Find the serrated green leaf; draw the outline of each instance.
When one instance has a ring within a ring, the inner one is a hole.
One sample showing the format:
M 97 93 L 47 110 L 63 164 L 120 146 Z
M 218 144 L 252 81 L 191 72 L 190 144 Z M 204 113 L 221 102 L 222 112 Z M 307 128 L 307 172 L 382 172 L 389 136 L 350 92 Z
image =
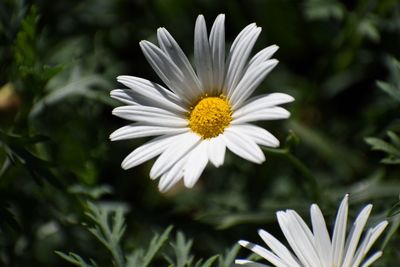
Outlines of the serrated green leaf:
M 91 265 L 85 262 L 82 257 L 76 254 L 71 252 L 67 254 L 64 253 L 59 251 L 55 251 L 56 254 L 68 262 L 80 267 L 97 267 L 97 264 L 92 260 L 90 260 L 92 264 Z
M 372 137 L 367 137 L 369 138 L 365 138 L 365 140 L 368 144 L 372 146 L 371 150 L 376 150 L 386 152 L 390 154 L 400 156 L 400 152 L 397 148 L 383 140 L 378 138 Z

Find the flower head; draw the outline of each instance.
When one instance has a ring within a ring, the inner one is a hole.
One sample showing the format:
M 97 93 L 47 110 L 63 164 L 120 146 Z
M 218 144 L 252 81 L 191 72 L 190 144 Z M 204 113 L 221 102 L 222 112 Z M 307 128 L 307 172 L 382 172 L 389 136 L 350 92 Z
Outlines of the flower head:
M 363 241 L 359 244 L 362 233 L 372 208 L 371 204 L 364 207 L 354 222 L 349 235 L 346 240 L 346 232 L 348 209 L 348 195 L 346 195 L 342 201 L 339 208 L 334 226 L 332 240 L 330 237 L 322 213 L 317 205 L 313 204 L 310 209 L 312 225 L 312 232 L 299 215 L 294 210 L 281 211 L 277 212 L 278 221 L 282 231 L 292 249 L 294 254 L 290 251 L 279 241 L 270 234 L 263 230 L 259 230 L 259 235 L 268 246 L 270 250 L 244 240 L 239 241 L 239 244 L 251 250 L 265 259 L 275 266 L 280 267 L 356 267 L 360 266 L 365 267 L 369 266 L 374 262 L 382 255 L 381 251 L 376 252 L 366 260 L 364 259 L 374 243 L 384 230 L 388 223 L 387 221 L 383 221 L 374 227 L 369 229 L 364 236 Z M 236 260 L 236 264 L 245 266 L 260 267 L 268 265 L 261 264 L 246 260 Z
M 150 172 L 151 179 L 160 178 L 159 187 L 160 191 L 166 191 L 183 178 L 185 186 L 192 187 L 198 179 L 209 161 L 216 167 L 223 165 L 226 148 L 241 157 L 252 162 L 261 163 L 266 159 L 259 145 L 274 147 L 279 146 L 279 141 L 270 133 L 264 129 L 249 123 L 256 121 L 288 118 L 290 114 L 287 110 L 277 106 L 294 100 L 291 96 L 281 93 L 275 93 L 249 98 L 265 77 L 279 62 L 274 59 L 270 59 L 278 47 L 274 45 L 264 48 L 249 60 L 250 53 L 261 31 L 253 22 L 242 30 L 233 43 L 227 57 L 225 57 L 225 38 L 224 21 L 225 17 L 222 13 L 215 19 L 209 37 L 203 15 L 198 16 L 195 27 L 194 46 L 194 69 L 177 43 L 165 28 L 159 28 L 157 34 L 159 47 L 147 41 L 141 41 L 140 46 L 146 58 L 154 70 L 167 87 L 141 78 L 130 76 L 120 76 L 116 79 L 130 89 L 114 89 L 110 96 L 128 105 L 115 108 L 113 114 L 122 118 L 136 122 L 119 129 L 111 134 L 111 141 L 151 136 L 158 136 L 137 148 L 126 157 L 122 163 L 124 169 L 132 168 L 154 157 L 158 156 Z

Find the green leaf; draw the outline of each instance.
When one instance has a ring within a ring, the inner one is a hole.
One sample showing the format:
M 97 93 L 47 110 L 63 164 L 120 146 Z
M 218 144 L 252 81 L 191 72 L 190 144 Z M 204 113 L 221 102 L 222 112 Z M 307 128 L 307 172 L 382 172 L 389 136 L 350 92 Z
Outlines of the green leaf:
M 381 81 L 377 81 L 377 85 L 379 88 L 390 96 L 394 98 L 395 100 L 400 101 L 400 89 L 397 88 L 390 84 L 386 82 Z
M 84 195 L 96 200 L 100 198 L 105 195 L 112 194 L 113 190 L 109 185 L 101 185 L 93 187 L 86 186 L 81 184 L 76 184 L 69 187 L 68 190 L 70 193 L 80 195 Z
M 91 264 L 86 263 L 81 256 L 71 252 L 67 254 L 64 253 L 59 251 L 55 251 L 56 254 L 68 262 L 80 267 L 97 267 L 97 265 L 93 260 L 89 260 L 91 261 Z
M 94 222 L 94 226 L 89 228 L 88 231 L 92 233 L 107 249 L 111 254 L 113 258 L 113 263 L 115 267 L 125 267 L 125 257 L 122 251 L 119 243 L 124 233 L 126 228 L 124 214 L 124 209 L 121 205 L 114 206 L 96 205 L 90 202 L 87 203 L 88 209 L 86 215 Z
M 171 260 L 170 258 L 166 257 L 167 261 L 175 267 L 182 267 L 191 266 L 192 263 L 194 258 L 193 257 L 190 252 L 193 242 L 192 240 L 186 240 L 186 239 L 183 233 L 179 231 L 176 236 L 176 240 L 170 244 L 174 250 L 175 258 L 176 256 L 175 260 Z
M 235 244 L 233 247 L 225 252 L 224 256 L 219 258 L 219 267 L 231 267 L 237 257 L 237 255 L 240 249 L 240 245 L 239 244 Z
M 400 156 L 400 152 L 397 148 L 390 144 L 378 138 L 370 137 L 366 138 L 365 139 L 365 140 L 368 144 L 372 146 L 372 148 L 370 149 L 374 150 L 386 152 L 390 154 Z
M 143 249 L 138 249 L 132 252 L 127 258 L 127 267 L 133 267 L 140 266 L 145 267 L 149 266 L 151 262 L 154 258 L 157 253 L 168 239 L 171 231 L 172 231 L 173 227 L 169 226 L 161 235 L 155 234 L 150 243 L 147 249 L 145 255 Z

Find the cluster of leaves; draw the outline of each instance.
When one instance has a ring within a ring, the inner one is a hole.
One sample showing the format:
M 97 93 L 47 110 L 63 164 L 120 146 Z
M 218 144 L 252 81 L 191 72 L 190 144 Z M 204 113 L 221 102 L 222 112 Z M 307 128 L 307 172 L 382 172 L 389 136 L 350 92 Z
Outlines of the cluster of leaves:
M 162 234 L 155 234 L 151 240 L 147 248 L 139 248 L 127 254 L 121 248 L 121 240 L 126 229 L 126 225 L 124 217 L 124 208 L 120 206 L 111 205 L 96 205 L 90 202 L 86 204 L 88 210 L 86 214 L 92 221 L 94 225 L 88 227 L 88 231 L 94 235 L 109 252 L 111 255 L 113 267 L 136 267 L 138 266 L 145 267 L 149 266 L 164 247 L 166 242 L 169 238 L 172 230 L 172 226 L 168 227 Z M 175 240 L 169 243 L 169 248 L 172 249 L 173 258 L 164 253 L 164 260 L 169 263 L 168 267 L 228 267 L 232 266 L 238 252 L 239 247 L 236 245 L 223 256 L 216 255 L 206 260 L 200 259 L 195 261 L 191 252 L 191 248 L 193 244 L 193 240 L 188 240 L 182 232 L 178 231 Z M 67 254 L 57 251 L 56 253 L 65 260 L 79 267 L 98 267 L 97 263 L 91 258 L 88 263 L 79 255 L 71 252 Z

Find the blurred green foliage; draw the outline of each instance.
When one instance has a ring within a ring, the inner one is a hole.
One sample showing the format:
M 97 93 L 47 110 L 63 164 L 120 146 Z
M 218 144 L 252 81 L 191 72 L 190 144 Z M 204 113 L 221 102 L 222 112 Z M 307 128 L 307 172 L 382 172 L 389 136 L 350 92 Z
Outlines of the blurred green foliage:
M 0 7 L 0 266 L 166 266 L 228 267 L 238 254 L 244 256 L 234 244 L 239 239 L 257 240 L 256 231 L 260 226 L 280 237 L 274 212 L 288 208 L 295 209 L 306 217 L 311 203 L 316 201 L 324 212 L 327 222 L 332 223 L 338 202 L 346 192 L 350 193 L 351 218 L 367 203 L 375 204 L 371 224 L 386 218 L 391 222 L 381 243 L 385 248 L 383 257 L 375 266 L 396 266 L 400 261 L 399 207 L 400 179 L 399 105 L 400 97 L 400 3 L 396 0 L 356 0 L 352 1 L 318 0 L 297 1 L 261 0 L 234 1 L 132 0 L 32 1 L 26 0 L 2 0 Z M 159 194 L 156 183 L 147 178 L 151 162 L 127 171 L 120 169 L 120 161 L 134 148 L 145 141 L 141 139 L 110 144 L 108 135 L 126 122 L 111 116 L 111 109 L 118 104 L 109 98 L 109 91 L 119 86 L 114 77 L 123 74 L 133 75 L 160 82 L 141 54 L 138 42 L 143 39 L 154 41 L 157 27 L 165 26 L 189 55 L 193 52 L 193 32 L 195 17 L 204 13 L 209 26 L 218 13 L 226 13 L 226 39 L 229 44 L 245 25 L 255 22 L 264 29 L 255 47 L 259 49 L 274 43 L 281 47 L 277 54 L 280 64 L 267 78 L 257 92 L 287 92 L 297 99 L 288 107 L 292 114 L 288 121 L 267 122 L 262 124 L 281 139 L 281 149 L 266 149 L 267 162 L 259 166 L 244 161 L 228 153 L 224 167 L 207 169 L 194 189 L 190 191 L 179 186 L 167 194 Z

